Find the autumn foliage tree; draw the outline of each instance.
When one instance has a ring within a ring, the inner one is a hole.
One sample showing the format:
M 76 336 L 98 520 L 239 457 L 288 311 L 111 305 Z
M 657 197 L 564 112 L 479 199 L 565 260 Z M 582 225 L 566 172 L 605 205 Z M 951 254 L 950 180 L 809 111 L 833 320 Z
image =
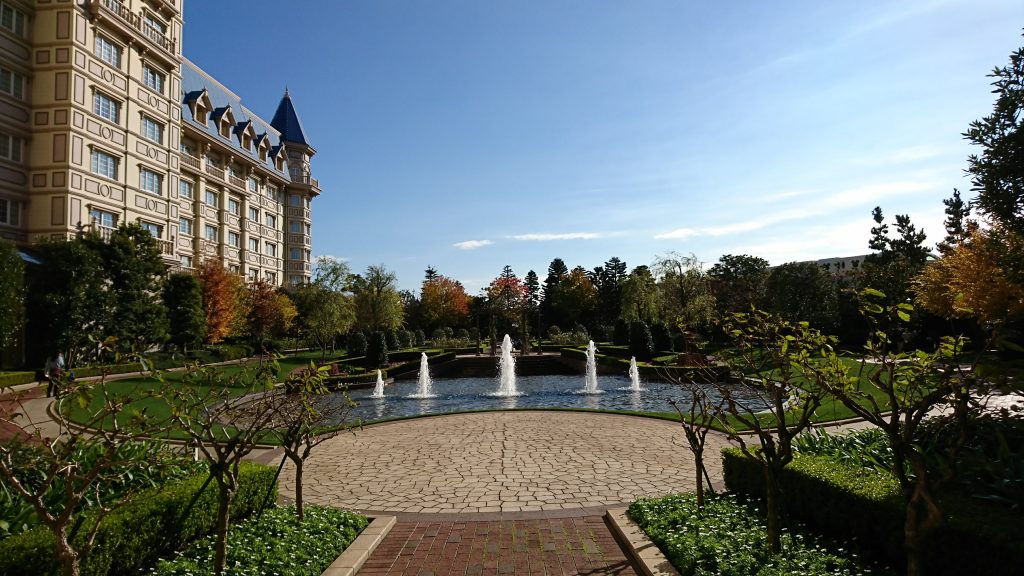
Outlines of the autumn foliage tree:
M 258 344 L 271 337 L 281 335 L 289 329 L 297 314 L 295 306 L 288 297 L 276 291 L 273 285 L 260 279 L 248 285 L 245 298 L 247 311 L 246 320 L 247 331 L 251 339 Z
M 203 303 L 206 319 L 206 339 L 208 344 L 217 344 L 234 333 L 239 322 L 244 316 L 244 301 L 245 287 L 241 277 L 227 270 L 220 259 L 208 259 L 201 262 L 196 273 L 202 288 Z
M 436 274 L 431 278 L 424 280 L 421 290 L 420 305 L 423 317 L 427 321 L 428 327 L 449 326 L 455 324 L 467 316 L 469 309 L 469 297 L 461 283 L 445 276 Z
M 1002 244 L 994 241 L 989 232 L 975 228 L 966 241 L 950 249 L 943 258 L 925 267 L 915 279 L 914 290 L 918 304 L 932 313 L 949 318 L 959 318 L 974 317 L 984 324 L 1024 315 L 1024 287 L 1008 281 L 1000 264 Z
M 509 266 L 505 266 L 502 273 L 491 282 L 487 289 L 487 295 L 492 307 L 494 314 L 508 321 L 513 322 L 517 321 L 527 301 L 527 291 L 525 286 Z

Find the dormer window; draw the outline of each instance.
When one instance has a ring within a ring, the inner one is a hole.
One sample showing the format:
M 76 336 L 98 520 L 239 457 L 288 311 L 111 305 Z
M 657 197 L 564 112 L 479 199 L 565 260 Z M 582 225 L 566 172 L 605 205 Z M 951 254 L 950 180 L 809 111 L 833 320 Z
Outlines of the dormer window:
M 251 150 L 253 140 L 256 136 L 251 121 L 246 121 L 239 124 L 236 130 L 239 139 L 239 143 L 242 148 L 246 150 Z
M 204 89 L 189 103 L 193 113 L 193 119 L 198 123 L 204 126 L 207 124 L 209 115 L 212 110 L 212 103 L 206 90 Z
M 218 131 L 223 138 L 230 139 L 231 135 L 231 130 L 235 123 L 235 119 L 230 106 L 226 106 L 220 114 Z
M 256 137 L 257 150 L 259 158 L 263 163 L 267 161 L 269 146 L 269 139 L 266 133 L 262 133 Z

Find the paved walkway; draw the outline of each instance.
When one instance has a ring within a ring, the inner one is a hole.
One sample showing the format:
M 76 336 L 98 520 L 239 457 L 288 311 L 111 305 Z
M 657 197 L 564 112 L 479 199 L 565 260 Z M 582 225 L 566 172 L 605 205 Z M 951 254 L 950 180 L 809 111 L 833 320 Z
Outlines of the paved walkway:
M 565 412 L 520 412 L 516 411 L 439 416 L 370 426 L 354 434 L 343 434 L 320 445 L 306 463 L 304 474 L 304 495 L 307 502 L 343 507 L 360 511 L 398 514 L 400 522 L 409 514 L 493 513 L 490 519 L 525 518 L 536 512 L 580 512 L 630 502 L 638 497 L 694 490 L 693 461 L 678 424 L 654 419 L 618 415 Z M 709 473 L 714 480 L 721 479 L 721 464 L 718 455 L 725 441 L 716 435 L 709 435 L 707 449 Z M 287 466 L 281 482 L 281 495 L 288 496 L 294 490 L 293 469 Z
M 521 575 L 606 574 L 635 575 L 639 573 L 613 536 L 602 515 L 571 518 L 522 520 L 449 522 L 437 520 L 399 523 L 391 531 L 359 572 L 359 576 L 436 575 L 482 576 L 510 574 Z

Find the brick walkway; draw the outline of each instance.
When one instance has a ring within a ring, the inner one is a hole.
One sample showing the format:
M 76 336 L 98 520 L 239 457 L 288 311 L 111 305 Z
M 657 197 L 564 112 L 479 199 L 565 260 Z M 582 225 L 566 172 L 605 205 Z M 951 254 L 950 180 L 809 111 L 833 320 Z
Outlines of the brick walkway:
M 637 571 L 613 536 L 602 515 L 570 518 L 487 521 L 456 521 L 426 520 L 397 523 L 359 572 L 359 576 L 407 575 L 414 576 L 480 575 L 556 575 L 601 574 L 636 575 Z

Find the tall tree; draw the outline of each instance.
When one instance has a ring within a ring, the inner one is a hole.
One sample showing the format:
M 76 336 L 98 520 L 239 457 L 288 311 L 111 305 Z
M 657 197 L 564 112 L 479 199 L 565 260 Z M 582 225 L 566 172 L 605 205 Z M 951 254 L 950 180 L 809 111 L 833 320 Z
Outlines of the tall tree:
M 364 275 L 356 276 L 353 282 L 353 287 L 355 295 L 356 325 L 361 329 L 376 331 L 391 330 L 397 329 L 402 326 L 404 319 L 404 312 L 401 300 L 396 286 L 397 278 L 396 274 L 388 270 L 382 265 L 370 265 Z
M 527 294 L 528 305 L 531 310 L 535 310 L 540 306 L 541 296 L 541 288 L 538 276 L 534 270 L 530 270 L 525 277 L 524 282 Z
M 40 366 L 45 357 L 62 351 L 69 366 L 74 366 L 82 358 L 95 350 L 95 343 L 105 340 L 110 307 L 110 294 L 106 287 L 106 280 L 103 270 L 104 265 L 100 255 L 81 241 L 56 240 L 39 243 L 34 248 L 42 264 L 28 268 L 27 318 L 28 350 L 31 355 L 27 360 Z
M 209 344 L 217 344 L 229 336 L 236 334 L 246 314 L 244 297 L 245 286 L 240 276 L 227 270 L 221 260 L 212 258 L 201 261 L 197 270 L 197 277 L 202 288 L 204 309 L 206 318 L 206 339 Z
M 171 342 L 183 350 L 200 346 L 206 337 L 206 319 L 203 307 L 201 286 L 196 277 L 188 274 L 173 274 L 168 279 L 164 287 L 163 298 L 168 314 L 168 323 Z
M 438 273 L 436 269 L 432 266 L 428 266 L 425 270 L 425 282 L 429 282 L 434 280 L 438 278 Z
M 907 215 L 896 215 L 896 236 L 890 239 L 888 226 L 884 224 L 881 208 L 876 207 L 872 214 L 877 226 L 872 229 L 872 235 L 868 246 L 877 252 L 869 255 L 865 260 L 861 282 L 862 286 L 874 288 L 884 293 L 890 303 L 906 302 L 911 296 L 911 288 L 913 279 L 920 271 L 927 260 L 929 253 L 924 243 L 926 236 L 923 230 L 918 231 Z
M 518 322 L 526 303 L 526 289 L 522 282 L 514 273 L 510 266 L 506 265 L 501 274 L 490 283 L 487 289 L 487 295 L 495 315 L 508 323 Z
M 597 303 L 598 293 L 583 267 L 575 267 L 566 277 L 561 280 L 555 301 L 555 309 L 557 314 L 566 324 L 566 329 L 573 325 L 586 322 L 591 315 Z
M 972 191 L 977 193 L 976 203 L 979 211 L 997 226 L 992 237 L 993 242 L 1001 247 L 1000 266 L 1005 272 L 1006 278 L 1015 284 L 1024 285 L 1024 251 L 1019 249 L 1024 243 L 1024 129 L 1024 46 L 1011 53 L 1009 65 L 996 68 L 990 75 L 996 98 L 991 114 L 972 123 L 963 135 L 969 142 L 981 148 L 980 153 L 969 155 L 967 172 L 971 175 Z
M 555 258 L 549 265 L 547 273 L 542 289 L 541 310 L 547 325 L 556 325 L 560 323 L 565 323 L 557 315 L 555 311 L 555 303 L 560 282 L 568 275 L 569 269 L 561 258 Z
M 1024 235 L 1024 129 L 1024 46 L 1010 55 L 1010 65 L 997 68 L 991 73 L 993 91 L 997 97 L 991 114 L 971 123 L 968 129 L 963 135 L 969 142 L 981 148 L 980 154 L 969 155 L 967 172 L 971 175 L 972 190 L 977 192 L 976 204 L 981 212 L 1017 235 Z
M 622 286 L 627 277 L 627 264 L 617 257 L 612 257 L 601 266 L 595 267 L 590 277 L 597 291 L 598 301 L 597 310 L 599 322 L 612 322 L 621 315 L 622 297 Z
M 297 314 L 297 310 L 290 299 L 276 291 L 273 285 L 260 279 L 248 284 L 246 294 L 246 307 L 247 311 L 246 322 L 247 331 L 254 344 L 258 346 L 270 338 L 282 335 L 289 329 Z
M 835 328 L 838 318 L 838 291 L 833 277 L 814 262 L 794 262 L 781 265 L 771 270 L 765 284 L 765 293 L 763 302 L 764 308 L 791 323 L 806 322 L 817 329 L 825 331 Z
M 445 276 L 434 273 L 433 279 L 425 279 L 421 289 L 421 299 L 422 313 L 428 329 L 445 326 L 452 326 L 462 322 L 469 312 L 469 298 L 461 283 Z
M 6 240 L 0 239 L 0 349 L 11 348 L 21 335 L 25 320 L 25 275 L 24 264 L 15 246 Z
M 720 313 L 748 311 L 759 302 L 763 294 L 765 282 L 768 276 L 769 262 L 762 258 L 749 255 L 735 255 L 727 254 L 720 257 L 719 261 L 708 270 L 708 274 L 712 281 L 712 290 L 716 298 L 716 303 Z
M 969 218 L 971 210 L 970 206 L 961 199 L 959 190 L 954 189 L 952 197 L 943 200 L 946 217 L 944 224 L 946 235 L 944 239 L 936 245 L 941 254 L 946 255 L 959 245 L 965 241 L 970 232 L 976 225 Z
M 337 338 L 351 329 L 355 319 L 354 307 L 350 297 L 342 293 L 333 291 L 314 283 L 293 288 L 288 294 L 294 303 L 298 313 L 297 320 L 299 331 L 322 351 L 322 357 L 326 357 L 327 349 L 334 347 Z
M 113 295 L 110 321 L 106 335 L 116 337 L 120 349 L 142 351 L 167 339 L 167 312 L 161 297 L 166 269 L 157 240 L 137 223 L 120 226 L 111 233 L 109 239 L 103 240 L 96 234 L 88 234 L 82 239 L 102 256 L 110 291 Z
M 318 256 L 315 261 L 312 277 L 312 283 L 316 284 L 334 292 L 347 293 L 352 290 L 353 275 L 347 263 L 340 259 L 329 256 Z
M 682 325 L 689 329 L 708 329 L 715 318 L 715 301 L 711 291 L 709 279 L 703 269 L 703 264 L 693 255 L 685 256 L 675 252 L 670 252 L 656 259 L 655 271 L 661 296 L 662 310 L 662 318 L 674 325 Z
M 660 306 L 660 297 L 655 279 L 648 266 L 640 265 L 633 270 L 623 283 L 621 317 L 627 322 L 642 322 L 649 323 L 658 318 Z

